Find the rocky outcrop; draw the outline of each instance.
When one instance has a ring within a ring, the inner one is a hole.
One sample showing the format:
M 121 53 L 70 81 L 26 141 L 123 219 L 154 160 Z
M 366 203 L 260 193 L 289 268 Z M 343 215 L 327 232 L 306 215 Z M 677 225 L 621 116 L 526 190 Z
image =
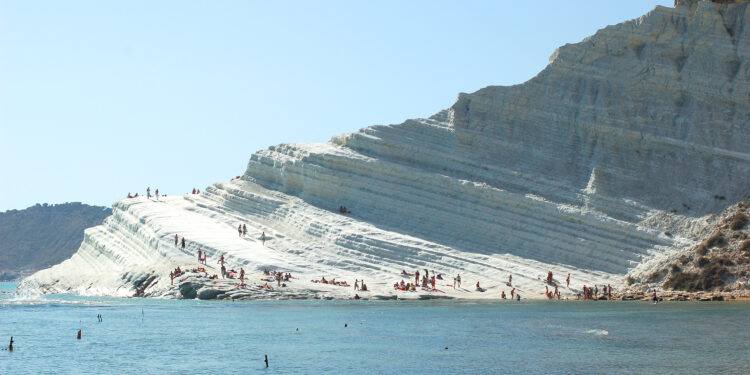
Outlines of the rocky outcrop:
M 409 120 L 399 125 L 374 126 L 333 138 L 326 144 L 282 144 L 253 154 L 241 179 L 213 184 L 202 195 L 156 203 L 142 199 L 118 202 L 103 228 L 91 230 L 74 259 L 26 280 L 49 290 L 91 290 L 81 276 L 67 278 L 74 267 L 98 267 L 113 272 L 162 264 L 162 273 L 199 248 L 213 256 L 224 255 L 254 272 L 270 265 L 312 275 L 330 274 L 371 280 L 379 295 L 394 294 L 390 285 L 400 279 L 400 270 L 426 269 L 479 281 L 497 290 L 504 289 L 509 273 L 525 297 L 542 294 L 544 286 L 537 278 L 550 270 L 557 276 L 573 273 L 572 295 L 581 284 L 623 284 L 626 276 L 643 278 L 700 239 L 728 204 L 750 197 L 750 12 L 747 4 L 682 3 L 675 8 L 658 7 L 641 18 L 605 28 L 581 42 L 560 47 L 552 56 L 548 67 L 524 84 L 507 87 L 491 86 L 470 94 L 460 94 L 455 105 L 429 118 Z M 240 221 L 249 224 L 251 238 L 241 242 L 227 239 Z M 176 233 L 191 239 L 187 250 L 175 250 L 171 242 Z M 260 244 L 261 231 L 270 236 Z
M 750 232 L 747 225 L 750 220 L 750 199 L 731 207 L 718 215 L 719 220 L 712 226 L 708 227 L 706 233 L 696 245 L 676 253 L 671 262 L 664 263 L 644 278 L 638 279 L 630 277 L 627 281 L 631 289 L 640 289 L 644 287 L 657 287 L 673 290 L 691 292 L 705 291 L 730 292 L 743 292 L 750 295 Z

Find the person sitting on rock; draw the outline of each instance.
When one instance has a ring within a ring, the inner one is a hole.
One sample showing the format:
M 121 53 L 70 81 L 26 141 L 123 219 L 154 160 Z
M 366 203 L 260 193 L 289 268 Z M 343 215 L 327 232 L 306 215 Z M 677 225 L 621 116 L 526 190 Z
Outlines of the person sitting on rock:
M 476 286 L 476 290 L 482 292 L 486 291 L 484 289 L 480 287 L 480 284 L 477 280 Z

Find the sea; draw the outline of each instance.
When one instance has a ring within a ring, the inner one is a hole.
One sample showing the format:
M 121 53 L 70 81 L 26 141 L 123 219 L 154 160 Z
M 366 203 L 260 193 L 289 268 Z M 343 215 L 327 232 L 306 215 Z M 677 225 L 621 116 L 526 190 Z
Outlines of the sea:
M 0 283 L 0 347 L 6 348 L 13 335 L 14 351 L 0 350 L 0 374 L 408 374 L 750 374 L 750 302 L 663 302 L 656 305 L 646 302 L 620 301 L 534 301 L 480 302 L 458 301 L 342 301 L 330 300 L 222 301 L 96 298 L 67 295 L 18 295 L 15 283 Z

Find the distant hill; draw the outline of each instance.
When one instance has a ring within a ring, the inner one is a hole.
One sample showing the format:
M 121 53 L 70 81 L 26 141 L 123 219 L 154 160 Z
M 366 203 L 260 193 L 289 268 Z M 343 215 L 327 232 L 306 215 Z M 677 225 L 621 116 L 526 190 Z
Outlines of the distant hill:
M 57 264 L 73 255 L 81 243 L 83 238 L 84 229 L 101 224 L 104 218 L 111 215 L 111 209 L 105 207 L 88 205 L 77 202 L 60 204 L 37 204 L 24 210 L 11 210 L 0 213 L 0 280 L 14 279 L 18 274 L 25 274 Z

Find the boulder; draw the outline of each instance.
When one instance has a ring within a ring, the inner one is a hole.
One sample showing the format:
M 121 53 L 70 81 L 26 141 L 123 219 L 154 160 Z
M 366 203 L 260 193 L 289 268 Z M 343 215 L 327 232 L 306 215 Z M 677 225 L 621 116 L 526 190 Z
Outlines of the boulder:
M 182 299 L 192 299 L 196 298 L 197 294 L 196 288 L 197 286 L 191 282 L 185 282 L 181 284 L 180 283 L 179 289 Z
M 216 299 L 218 295 L 222 294 L 222 290 L 207 288 L 203 287 L 205 288 L 200 289 L 197 294 L 198 299 L 205 300 Z

